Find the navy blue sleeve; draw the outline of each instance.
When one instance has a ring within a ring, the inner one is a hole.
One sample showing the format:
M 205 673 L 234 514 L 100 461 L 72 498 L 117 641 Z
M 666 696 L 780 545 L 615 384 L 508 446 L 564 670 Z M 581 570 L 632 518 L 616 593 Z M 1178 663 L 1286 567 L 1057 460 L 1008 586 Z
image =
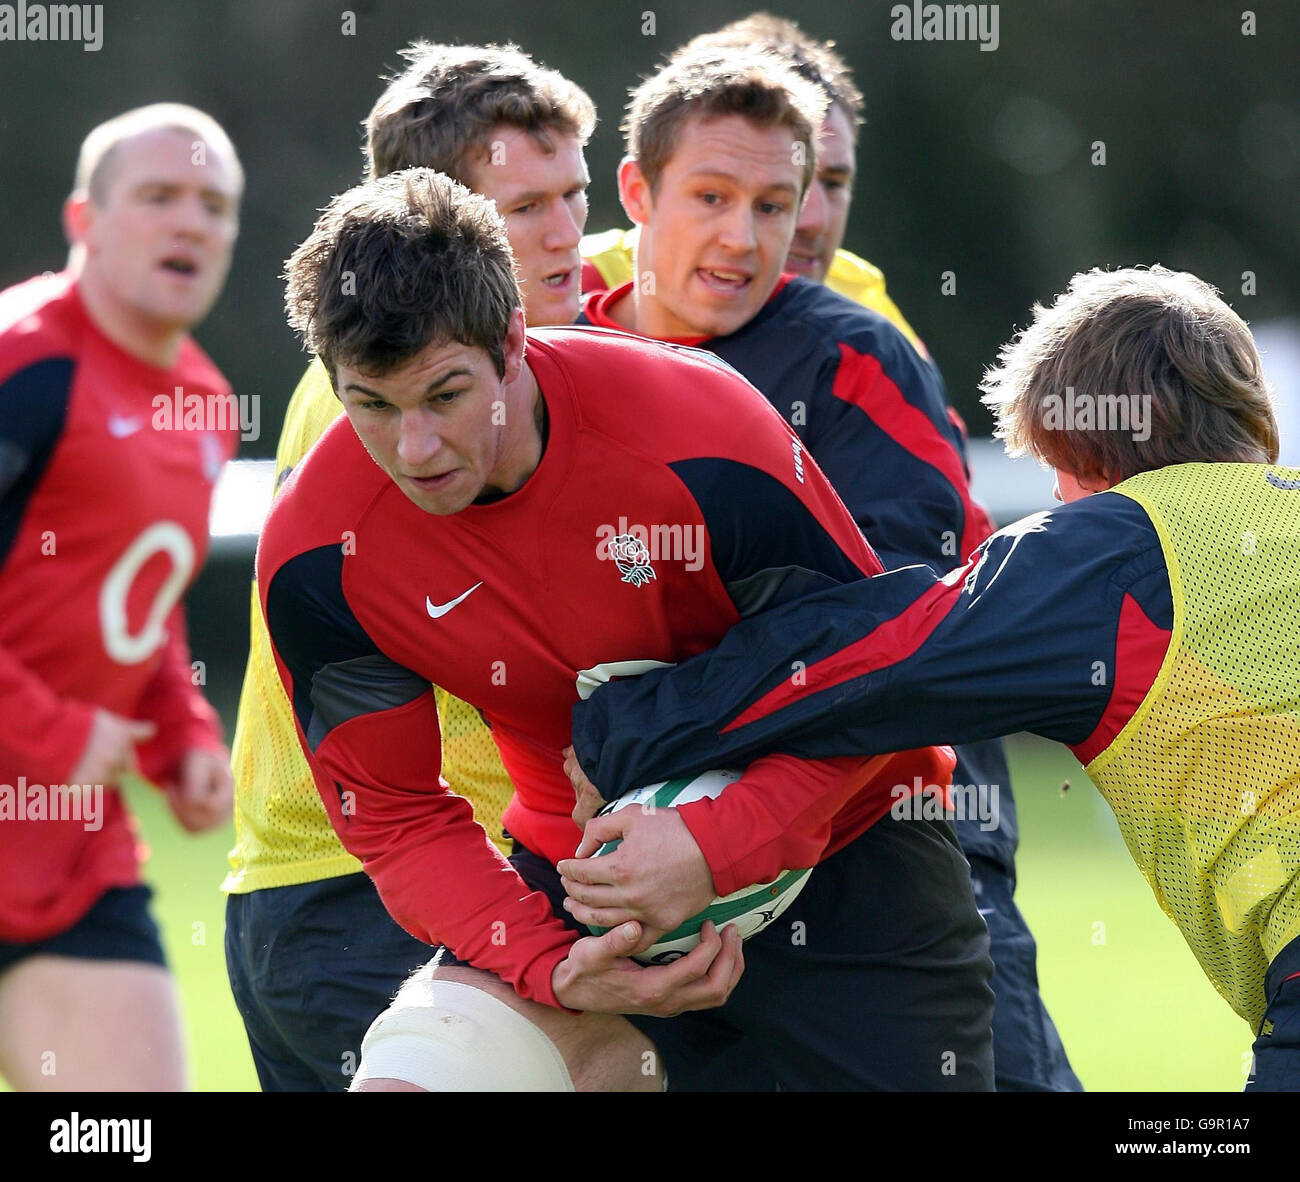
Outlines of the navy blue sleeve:
M 788 283 L 751 322 L 730 336 L 709 341 L 706 347 L 732 364 L 761 391 L 798 434 L 887 568 L 925 561 L 940 573 L 960 564 L 992 530 L 985 513 L 971 502 L 960 432 L 951 417 L 941 376 L 888 319 L 815 283 L 796 278 Z
M 839 357 L 820 384 L 815 404 L 809 408 L 807 443 L 810 450 L 888 569 L 923 561 L 940 574 L 961 563 L 987 534 L 986 518 L 972 503 L 960 440 L 947 411 L 942 382 L 936 370 L 913 352 L 899 333 L 888 337 L 885 324 L 869 335 L 859 334 L 839 343 Z
M 48 358 L 13 373 L 0 384 L 0 569 L 4 565 L 20 527 L 24 514 L 65 426 L 75 363 L 69 358 Z
M 934 743 L 964 743 L 1026 730 L 1069 744 L 1081 743 L 1096 727 L 1109 702 L 1111 677 L 1097 678 L 1097 667 L 1114 670 L 1121 604 L 1132 593 L 1154 620 L 1163 613 L 1159 583 L 1163 560 L 1155 530 L 1139 505 L 1117 494 L 1100 494 L 1062 509 L 1029 517 L 990 537 L 966 566 L 941 579 L 923 565 L 908 567 L 817 594 L 745 621 L 731 630 L 717 648 L 675 667 L 602 688 L 574 711 L 574 743 L 580 764 L 609 797 L 629 786 L 721 766 L 739 766 L 771 750 L 809 758 L 896 751 Z

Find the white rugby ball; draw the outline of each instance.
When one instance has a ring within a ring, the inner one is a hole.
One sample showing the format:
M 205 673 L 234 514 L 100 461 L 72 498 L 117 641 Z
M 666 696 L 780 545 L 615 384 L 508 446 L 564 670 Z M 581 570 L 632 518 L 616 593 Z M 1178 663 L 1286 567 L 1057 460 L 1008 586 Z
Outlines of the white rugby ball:
M 774 922 L 796 898 L 806 883 L 810 869 L 783 872 L 770 882 L 755 884 L 716 899 L 706 908 L 633 958 L 644 965 L 659 965 L 669 963 L 685 955 L 699 943 L 701 927 L 706 920 L 713 920 L 719 930 L 729 923 L 736 926 L 742 939 L 748 939 Z M 607 815 L 629 807 L 666 808 L 717 797 L 726 787 L 740 778 L 741 773 L 733 770 L 710 770 L 693 777 L 679 778 L 637 789 L 605 806 L 598 815 Z M 598 857 L 612 852 L 621 842 L 607 842 L 593 856 Z M 600 935 L 609 929 L 589 924 L 592 934 Z

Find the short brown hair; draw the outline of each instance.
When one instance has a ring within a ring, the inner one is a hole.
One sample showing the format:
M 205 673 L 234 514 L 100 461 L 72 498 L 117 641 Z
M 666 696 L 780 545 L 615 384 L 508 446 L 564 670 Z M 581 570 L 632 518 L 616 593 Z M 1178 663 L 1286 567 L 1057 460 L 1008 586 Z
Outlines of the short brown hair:
M 121 144 L 139 135 L 161 130 L 178 132 L 208 145 L 222 155 L 229 164 L 237 192 L 243 194 L 244 173 L 236 151 L 225 131 L 215 119 L 194 107 L 178 103 L 157 103 L 129 110 L 96 126 L 81 143 L 74 180 L 74 193 L 84 194 L 97 205 L 102 205 L 108 191 L 113 157 Z
M 408 167 L 432 167 L 464 182 L 470 157 L 488 152 L 488 139 L 494 128 L 503 124 L 527 131 L 546 151 L 555 151 L 549 132 L 573 135 L 585 146 L 596 124 L 595 108 L 586 92 L 557 72 L 541 66 L 515 46 L 461 46 L 416 42 L 400 52 L 408 67 L 393 77 L 365 120 L 367 177 L 380 177 Z
M 493 204 L 445 175 L 429 169 L 412 169 L 364 183 L 334 198 L 285 265 L 287 318 L 307 349 L 320 357 L 334 382 L 337 364 L 379 375 L 401 366 L 434 342 L 456 342 L 487 351 L 501 376 L 505 372 L 504 343 L 514 311 L 523 306 L 504 226 Z
M 637 162 L 653 193 L 660 175 L 673 154 L 678 134 L 688 119 L 739 115 L 762 127 L 787 125 L 804 148 L 802 191 L 806 191 L 814 175 L 816 138 L 828 104 L 826 93 L 794 72 L 781 58 L 769 52 L 706 48 L 697 52 L 678 51 L 665 66 L 634 89 L 623 126 L 628 156 Z
M 997 366 L 988 370 L 981 384 L 983 400 L 997 415 L 997 431 L 1012 455 L 1028 454 L 1085 480 L 1115 481 L 1172 464 L 1200 461 L 1274 462 L 1278 455 L 1278 430 L 1260 357 L 1247 326 L 1210 285 L 1191 274 L 1157 266 L 1109 271 L 1097 269 L 1075 275 L 1050 309 L 1035 304 L 1032 323 L 1001 349 Z M 1145 415 L 1147 438 L 1115 423 L 1114 409 Z M 1083 427 L 1062 418 L 1062 409 L 1087 407 L 1089 418 Z
M 863 95 L 854 82 L 847 64 L 835 49 L 835 41 L 819 41 L 804 32 L 796 22 L 760 10 L 710 33 L 699 34 L 677 52 L 689 53 L 707 49 L 757 49 L 771 52 L 781 57 L 802 77 L 816 85 L 826 94 L 832 104 L 840 107 L 848 120 L 855 144 L 859 127 L 863 121 Z

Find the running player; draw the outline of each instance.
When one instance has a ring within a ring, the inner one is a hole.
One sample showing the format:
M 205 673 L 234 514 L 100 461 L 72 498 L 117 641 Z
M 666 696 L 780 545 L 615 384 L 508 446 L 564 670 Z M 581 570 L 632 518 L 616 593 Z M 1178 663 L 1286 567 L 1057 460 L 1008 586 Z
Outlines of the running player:
M 593 324 L 694 343 L 723 357 L 770 398 L 820 465 L 888 568 L 924 561 L 940 574 L 957 564 L 992 532 L 992 522 L 970 495 L 962 433 L 948 412 L 940 377 L 884 318 L 805 278 L 782 276 L 802 191 L 811 184 L 795 150 L 796 138 L 773 114 L 781 108 L 780 88 L 761 63 L 726 37 L 680 53 L 635 92 L 624 127 L 628 148 L 619 176 L 622 203 L 639 230 L 636 272 L 654 279 L 587 296 L 584 317 Z M 1010 775 L 1001 741 L 963 745 L 954 779 L 979 796 L 977 807 L 956 826 L 993 941 L 997 1007 L 994 1028 L 999 1088 L 1006 1090 L 1078 1090 L 1080 1086 L 1038 992 L 1035 941 L 1014 901 L 1017 827 Z M 822 81 L 819 97 L 834 110 L 836 90 Z M 832 65 L 823 63 L 816 76 L 835 75 Z
M 1034 515 L 997 533 L 959 570 L 940 580 L 922 568 L 896 571 L 773 612 L 736 628 L 715 652 L 668 674 L 600 690 L 578 713 L 574 741 L 581 765 L 610 798 L 658 777 L 741 761 L 772 750 L 822 756 L 946 738 L 957 742 L 1025 729 L 1069 745 L 1114 810 L 1131 853 L 1217 990 L 1255 1031 L 1256 1088 L 1300 1090 L 1300 712 L 1300 470 L 1276 468 L 1278 433 L 1258 352 L 1246 326 L 1209 286 L 1193 276 L 1155 267 L 1076 275 L 1065 293 L 1006 348 L 983 385 L 1012 453 L 1029 452 L 1056 469 L 1061 509 Z
M 756 1043 L 757 1083 L 796 1087 L 990 1088 L 992 1081 L 987 940 L 950 827 L 895 823 L 888 815 L 891 785 L 949 768 L 948 752 L 930 747 L 885 761 L 758 761 L 721 800 L 628 817 L 617 859 L 640 906 L 635 922 L 589 938 L 565 911 L 556 865 L 580 840 L 561 756 L 579 678 L 599 680 L 635 661 L 680 660 L 762 605 L 881 569 L 842 504 L 786 427 L 749 385 L 713 359 L 618 334 L 550 328 L 525 334 L 506 241 L 489 204 L 438 174 L 414 169 L 338 197 L 288 264 L 290 320 L 334 376 L 350 422 L 334 424 L 286 484 L 263 533 L 257 570 L 269 631 L 323 801 L 342 840 L 363 861 L 391 912 L 418 938 L 446 944 L 441 965 L 411 982 L 367 1034 L 361 1078 L 371 1087 L 626 1087 L 691 1086 L 699 1063 L 737 1041 Z M 431 680 L 484 710 L 517 791 L 504 819 L 517 844 L 508 863 L 438 779 L 439 737 Z M 782 924 L 741 948 L 730 929 L 669 967 L 640 968 L 624 958 L 714 898 L 790 865 L 818 867 Z M 640 541 L 665 532 L 694 540 L 688 556 Z M 723 1009 L 666 1022 L 613 1018 L 620 1013 L 667 1016 L 720 1005 Z M 354 275 L 365 302 L 340 294 L 343 274 Z
M 226 958 L 230 978 L 263 1090 L 344 1090 L 355 1070 L 364 1031 L 412 969 L 428 960 L 431 949 L 402 930 L 388 915 L 358 861 L 346 851 L 332 830 L 296 740 L 291 709 L 279 683 L 254 586 L 250 654 L 234 741 L 236 843 L 227 880 Z M 436 168 L 492 199 L 504 217 L 531 324 L 571 323 L 579 310 L 579 241 L 586 218 L 587 171 L 583 151 L 595 123 L 594 107 L 582 89 L 512 47 L 453 46 L 417 42 L 402 52 L 407 67 L 392 79 L 366 119 L 366 173 L 376 177 L 416 164 Z M 446 779 L 474 805 L 476 817 L 503 849 L 500 814 L 514 791 L 486 726 L 475 709 L 439 691 Z M 276 453 L 277 488 L 343 408 L 322 365 L 313 360 L 293 396 Z
M 136 770 L 160 785 L 175 816 L 191 832 L 221 824 L 230 813 L 230 770 L 215 713 L 194 686 L 180 601 L 207 554 L 209 501 L 220 467 L 236 448 L 239 420 L 227 382 L 189 336 L 223 288 L 237 232 L 243 174 L 228 137 L 210 117 L 185 105 L 161 104 L 130 111 L 95 128 L 84 141 L 63 219 L 72 250 L 67 270 L 0 292 L 0 855 L 0 1071 L 17 1090 L 176 1090 L 186 1086 L 178 1010 L 138 863 L 135 834 L 117 787 Z M 184 391 L 186 416 L 170 413 L 177 390 Z M 190 413 L 196 405 L 206 412 L 196 427 Z

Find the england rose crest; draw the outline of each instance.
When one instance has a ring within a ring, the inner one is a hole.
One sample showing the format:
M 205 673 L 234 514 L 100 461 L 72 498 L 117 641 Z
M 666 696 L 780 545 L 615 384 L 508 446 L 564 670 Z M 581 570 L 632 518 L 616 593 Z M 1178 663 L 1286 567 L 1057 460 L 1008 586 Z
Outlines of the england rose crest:
M 643 541 L 631 533 L 616 535 L 609 543 L 609 553 L 616 563 L 622 575 L 622 581 L 638 587 L 657 577 L 651 563 L 650 553 Z

